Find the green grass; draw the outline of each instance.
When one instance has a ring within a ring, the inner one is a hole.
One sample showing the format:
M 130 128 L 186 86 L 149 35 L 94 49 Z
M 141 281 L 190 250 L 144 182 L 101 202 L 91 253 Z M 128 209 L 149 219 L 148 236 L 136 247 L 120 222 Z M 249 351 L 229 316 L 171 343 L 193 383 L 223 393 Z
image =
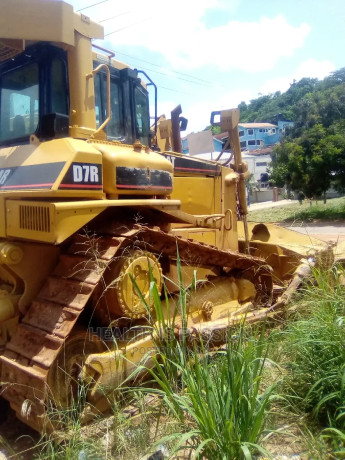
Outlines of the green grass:
M 179 422 L 179 430 L 158 440 L 157 443 L 175 442 L 172 453 L 177 453 L 180 449 L 188 449 L 194 458 L 218 460 L 251 459 L 258 452 L 269 455 L 260 443 L 265 425 L 265 416 L 274 395 L 275 384 L 263 385 L 262 379 L 267 352 L 264 327 L 259 330 L 245 328 L 244 324 L 229 332 L 226 348 L 217 352 L 217 358 L 209 359 L 209 346 L 196 331 L 192 338 L 187 334 L 187 291 L 181 287 L 178 302 L 168 321 L 163 319 L 162 305 L 153 282 L 151 287 L 154 300 L 155 316 L 158 320 L 155 326 L 157 355 L 153 357 L 154 366 L 146 370 L 151 374 L 153 386 L 140 389 L 136 387 L 135 391 L 152 392 L 162 398 L 165 414 Z M 174 320 L 177 312 L 182 319 L 179 329 L 180 341 L 174 334 L 175 327 Z M 167 305 L 169 309 L 169 302 L 166 298 Z
M 282 393 L 286 396 L 284 409 L 293 413 L 303 420 L 301 431 L 308 434 L 309 441 L 313 441 L 307 450 L 316 451 L 322 447 L 323 451 L 317 458 L 345 458 L 345 309 L 344 286 L 341 285 L 339 277 L 343 269 L 334 269 L 329 273 L 314 271 L 315 279 L 314 285 L 304 288 L 297 303 L 297 312 L 289 320 L 285 327 L 272 332 L 270 339 L 273 343 L 271 347 L 274 351 L 273 357 L 285 371 Z
M 304 201 L 301 206 L 297 201 L 291 204 L 258 210 L 249 211 L 248 220 L 252 222 L 309 222 L 315 220 L 340 220 L 345 219 L 345 197 L 328 200 L 325 205 L 321 200 L 316 203 L 314 200 L 311 207 L 308 201 Z
M 166 375 L 164 365 L 166 357 L 159 354 L 155 368 L 150 370 L 152 376 L 158 388 L 145 389 L 160 395 L 169 415 L 180 422 L 179 430 L 159 440 L 159 443 L 176 440 L 173 453 L 182 448 L 192 451 L 195 458 L 204 458 L 216 460 L 246 459 L 252 459 L 254 453 L 260 451 L 267 454 L 260 444 L 265 424 L 265 416 L 274 394 L 274 385 L 272 384 L 263 389 L 261 384 L 265 359 L 266 347 L 263 333 L 248 338 L 244 328 L 239 328 L 236 337 L 229 337 L 226 349 L 217 353 L 217 357 L 210 360 L 207 356 L 207 351 L 202 345 L 189 353 L 187 360 L 185 350 L 177 343 L 176 360 L 169 362 L 169 367 L 174 366 L 179 374 L 179 389 Z
M 316 285 L 310 287 L 304 294 L 298 319 L 290 323 L 284 333 L 284 353 L 289 359 L 292 395 L 297 398 L 299 407 L 315 416 L 321 423 L 330 425 L 338 428 L 345 429 L 345 306 L 344 289 L 337 280 L 338 274 L 334 269 L 333 274 L 315 273 Z
M 121 405 L 114 401 L 112 418 L 107 422 L 107 437 L 100 436 L 97 431 L 84 431 L 76 410 L 63 443 L 57 443 L 50 437 L 43 438 L 35 450 L 39 454 L 32 458 L 49 459 L 115 458 L 121 460 L 137 459 L 163 445 L 172 456 L 184 449 L 194 458 L 220 460 L 257 458 L 260 454 L 269 459 L 270 444 L 265 444 L 265 435 L 271 432 L 282 449 L 292 441 L 282 429 L 292 419 L 298 420 L 298 435 L 310 458 L 345 458 L 345 296 L 337 270 L 328 273 L 314 272 L 316 282 L 302 290 L 296 304 L 298 308 L 278 329 L 266 331 L 264 327 L 248 327 L 243 324 L 229 333 L 226 346 L 210 356 L 208 345 L 195 332 L 193 337 L 185 335 L 188 291 L 182 287 L 168 320 L 164 320 L 161 300 L 154 282 L 150 284 L 155 306 L 153 331 L 156 337 L 157 354 L 153 358 L 154 366 L 146 369 L 152 378 L 139 388 L 123 386 L 122 391 L 126 401 L 138 407 L 137 415 L 128 418 Z M 176 314 L 182 314 L 182 326 L 179 330 L 180 341 L 174 333 Z M 146 394 L 155 395 L 157 404 L 146 403 Z M 146 366 L 144 361 L 138 368 L 138 373 Z

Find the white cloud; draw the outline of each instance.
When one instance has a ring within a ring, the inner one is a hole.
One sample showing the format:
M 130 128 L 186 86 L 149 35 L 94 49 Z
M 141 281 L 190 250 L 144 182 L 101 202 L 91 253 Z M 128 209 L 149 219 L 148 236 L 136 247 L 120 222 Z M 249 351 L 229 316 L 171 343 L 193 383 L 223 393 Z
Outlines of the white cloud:
M 171 100 L 164 100 L 162 101 L 158 99 L 157 112 L 158 117 L 164 114 L 167 119 L 171 118 L 171 112 L 176 106 L 176 100 L 175 102 Z M 150 99 L 151 104 L 150 108 L 150 112 L 153 116 L 154 112 L 153 98 Z
M 200 67 L 204 65 L 212 65 L 221 70 L 237 69 L 252 72 L 264 71 L 273 69 L 279 58 L 293 55 L 296 49 L 302 47 L 311 27 L 304 23 L 296 27 L 289 25 L 281 14 L 274 18 L 263 17 L 257 21 L 249 22 L 231 21 L 222 26 L 206 29 L 199 25 L 199 30 L 194 30 L 189 39 L 189 46 L 184 49 L 184 56 L 181 48 L 171 49 L 171 53 L 174 57 L 174 61 L 178 66 L 190 69 Z
M 285 92 L 290 86 L 294 80 L 298 81 L 303 78 L 315 78 L 322 79 L 328 75 L 335 70 L 334 64 L 328 60 L 318 61 L 314 59 L 308 59 L 300 64 L 296 70 L 289 75 L 285 77 L 280 77 L 268 80 L 260 89 L 261 94 L 268 94 L 273 93 L 277 91 Z
M 226 109 L 236 108 L 241 101 L 253 98 L 253 94 L 246 90 L 237 89 L 237 90 L 222 93 L 217 99 L 213 96 L 197 103 L 189 106 L 184 110 L 183 114 L 188 120 L 188 124 L 187 133 L 200 131 L 210 124 L 211 111 L 227 110 Z
M 296 49 L 302 47 L 311 27 L 304 22 L 297 26 L 290 25 L 281 14 L 273 18 L 263 17 L 255 21 L 244 22 L 232 20 L 235 10 L 239 4 L 239 0 L 174 0 L 173 6 L 158 0 L 151 0 L 147 3 L 140 0 L 129 0 L 120 3 L 111 0 L 96 7 L 82 11 L 97 21 L 115 16 L 112 20 L 103 22 L 105 33 L 115 32 L 105 38 L 111 42 L 115 50 L 121 46 L 142 47 L 164 56 L 170 65 L 177 69 L 189 70 L 211 65 L 220 70 L 238 69 L 255 72 L 272 69 L 280 57 L 293 55 Z M 206 26 L 205 17 L 210 9 L 213 13 L 213 23 L 215 14 L 219 14 L 221 26 Z M 75 9 L 85 6 L 85 2 L 74 0 Z

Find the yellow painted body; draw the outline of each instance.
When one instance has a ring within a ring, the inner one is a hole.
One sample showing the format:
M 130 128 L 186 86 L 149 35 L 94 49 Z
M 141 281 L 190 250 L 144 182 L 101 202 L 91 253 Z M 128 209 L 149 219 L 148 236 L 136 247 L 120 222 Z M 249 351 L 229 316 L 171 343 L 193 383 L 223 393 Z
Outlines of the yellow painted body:
M 247 171 L 236 142 L 233 147 L 236 152 L 234 164 L 224 168 L 214 162 L 197 160 L 187 167 L 177 165 L 185 156 L 169 151 L 155 152 L 136 141 L 133 145 L 107 140 L 105 131 L 97 126 L 96 119 L 92 48 L 90 39 L 103 37 L 103 29 L 83 15 L 74 12 L 71 6 L 59 1 L 28 0 L 3 0 L 0 22 L 0 50 L 6 58 L 17 55 L 33 42 L 48 41 L 67 52 L 70 109 L 68 136 L 47 140 L 31 134 L 29 143 L 0 148 L 0 345 L 4 346 L 21 326 L 22 319 L 56 265 L 64 248 L 75 234 L 90 225 L 95 234 L 94 239 L 111 232 L 107 225 L 116 219 L 121 222 L 129 212 L 140 222 L 142 214 L 151 218 L 150 225 L 159 227 L 173 235 L 208 244 L 220 249 L 247 252 L 249 243 L 252 253 L 266 258 L 280 280 L 286 280 L 301 257 L 309 255 L 299 247 L 306 246 L 306 238 L 289 237 L 294 242 L 289 248 L 287 239 L 274 230 L 255 231 L 248 242 L 247 226 L 238 221 L 238 207 L 245 223 L 246 211 L 244 181 Z M 247 308 L 256 291 L 255 284 L 246 278 L 223 277 L 211 286 L 203 287 L 191 302 L 190 327 L 215 320 L 223 330 L 225 318 L 235 314 L 241 304 Z M 83 370 L 84 380 L 88 382 L 90 369 L 99 374 L 96 387 L 118 384 L 154 344 L 150 337 L 127 343 L 118 343 L 118 350 L 90 355 Z M 129 281 L 132 274 L 144 291 L 143 298 L 150 296 L 148 279 L 150 268 L 145 256 L 131 254 L 130 265 L 109 272 L 122 279 L 116 281 L 120 293 L 114 316 L 122 314 L 136 320 L 146 315 Z M 224 112 L 224 127 L 238 140 L 238 110 Z M 171 292 L 176 291 L 177 274 L 176 257 L 166 262 Z M 170 124 L 166 123 L 166 136 L 157 136 L 164 149 L 169 148 Z M 119 70 L 128 68 L 125 64 L 103 57 L 103 61 Z M 183 268 L 187 284 L 193 280 L 195 266 Z M 161 283 L 162 267 L 153 257 L 154 275 Z M 218 276 L 215 269 L 202 267 L 198 276 Z M 7 178 L 17 175 L 18 179 L 5 188 Z M 111 293 L 106 293 L 104 303 L 112 301 Z M 326 249 L 320 244 L 319 251 Z

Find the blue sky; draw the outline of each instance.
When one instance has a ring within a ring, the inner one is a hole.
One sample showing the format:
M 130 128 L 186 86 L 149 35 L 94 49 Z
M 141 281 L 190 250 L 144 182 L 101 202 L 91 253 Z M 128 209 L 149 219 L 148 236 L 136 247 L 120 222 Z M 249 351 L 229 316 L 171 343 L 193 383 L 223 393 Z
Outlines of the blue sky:
M 203 130 L 209 121 L 211 111 L 235 107 L 243 100 L 248 102 L 262 94 L 288 90 L 289 84 L 304 77 L 323 78 L 331 72 L 345 66 L 345 0 L 219 0 L 176 0 L 169 2 L 158 0 L 107 0 L 93 6 L 101 0 L 70 0 L 75 9 L 97 21 L 102 21 L 106 35 L 105 40 L 94 42 L 115 50 L 116 58 L 148 73 L 158 87 L 158 113 L 168 115 L 176 105 L 181 104 L 184 116 L 189 119 L 188 132 Z

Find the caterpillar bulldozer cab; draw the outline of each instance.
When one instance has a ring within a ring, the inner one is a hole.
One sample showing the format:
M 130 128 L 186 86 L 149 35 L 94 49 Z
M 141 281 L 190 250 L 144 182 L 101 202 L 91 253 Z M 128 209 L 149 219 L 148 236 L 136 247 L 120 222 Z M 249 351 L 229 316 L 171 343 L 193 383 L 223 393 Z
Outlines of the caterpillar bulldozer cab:
M 224 339 L 224 332 L 245 313 L 248 321 L 254 321 L 272 313 L 278 304 L 284 304 L 283 291 L 290 280 L 298 284 L 304 259 L 323 260 L 332 254 L 318 240 L 298 242 L 263 224 L 250 227 L 246 221 L 245 179 L 248 174 L 246 164 L 242 161 L 238 138 L 238 109 L 221 112 L 222 127 L 229 132 L 233 157 L 230 163 L 205 161 L 181 155 L 178 145 L 179 110 L 173 114 L 172 121 L 155 125 L 155 133 L 151 133 L 147 85 L 138 77 L 138 72 L 116 60 L 112 54 L 92 45 L 92 40 L 103 38 L 103 28 L 64 2 L 39 0 L 3 0 L 0 21 L 0 337 L 1 395 L 8 400 L 20 419 L 39 431 L 50 424 L 47 415 L 47 407 L 69 407 L 76 382 L 88 385 L 87 404 L 100 411 L 105 408 L 104 394 L 128 376 L 142 358 L 141 350 L 151 349 L 155 341 L 150 334 L 126 337 L 127 328 L 147 325 L 152 304 L 150 286 L 153 278 L 160 293 L 164 284 L 172 296 L 179 288 L 178 263 L 182 267 L 183 281 L 186 286 L 196 277 L 203 282 L 189 295 L 187 328 L 219 331 L 210 340 L 216 343 Z M 113 326 L 117 327 L 116 346 L 105 345 L 100 332 Z

